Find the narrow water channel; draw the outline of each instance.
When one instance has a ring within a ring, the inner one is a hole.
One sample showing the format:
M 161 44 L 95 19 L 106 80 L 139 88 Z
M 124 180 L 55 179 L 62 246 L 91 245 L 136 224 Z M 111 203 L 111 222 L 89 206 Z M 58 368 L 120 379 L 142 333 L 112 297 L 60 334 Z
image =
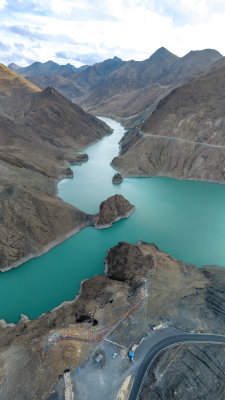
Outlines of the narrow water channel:
M 225 266 L 225 186 L 216 184 L 190 181 L 180 181 L 167 178 L 139 178 L 125 179 L 121 185 L 113 185 L 111 181 L 115 172 L 110 166 L 111 159 L 118 154 L 118 142 L 125 132 L 120 124 L 109 119 L 102 118 L 114 129 L 114 133 L 88 148 L 89 161 L 80 166 L 73 167 L 74 178 L 62 181 L 59 185 L 59 196 L 84 211 L 90 213 L 96 213 L 102 200 L 116 193 L 120 193 L 136 206 L 136 211 L 129 219 L 120 221 L 109 229 L 99 230 L 89 227 L 79 233 L 41 257 L 32 260 L 20 267 L 0 275 L 0 319 L 4 318 L 9 322 L 17 322 L 22 312 L 32 318 L 36 318 L 41 314 L 50 310 L 66 300 L 71 300 L 78 293 L 81 281 L 104 271 L 104 260 L 108 248 L 123 240 L 134 243 L 140 238 L 146 241 L 154 242 L 164 251 L 183 261 L 201 266 L 209 264 Z

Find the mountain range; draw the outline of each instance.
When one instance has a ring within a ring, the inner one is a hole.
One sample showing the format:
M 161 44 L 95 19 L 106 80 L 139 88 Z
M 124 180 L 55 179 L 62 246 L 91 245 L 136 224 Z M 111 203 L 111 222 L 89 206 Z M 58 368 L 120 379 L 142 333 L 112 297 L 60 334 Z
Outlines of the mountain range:
M 79 69 L 72 69 L 71 66 L 60 66 L 50 61 L 44 64 L 36 63 L 24 68 L 16 68 L 17 72 L 28 79 L 33 83 L 42 88 L 51 85 L 61 92 L 66 97 L 80 105 L 86 110 L 98 115 L 117 116 L 115 117 L 126 118 L 141 112 L 146 111 L 143 119 L 152 112 L 159 100 L 171 92 L 174 88 L 186 83 L 206 70 L 216 61 L 222 58 L 221 54 L 215 50 L 209 49 L 198 51 L 192 51 L 183 57 L 179 57 L 162 47 L 144 61 L 124 61 L 117 57 L 112 58 L 96 64 Z M 11 63 L 10 68 L 15 69 Z

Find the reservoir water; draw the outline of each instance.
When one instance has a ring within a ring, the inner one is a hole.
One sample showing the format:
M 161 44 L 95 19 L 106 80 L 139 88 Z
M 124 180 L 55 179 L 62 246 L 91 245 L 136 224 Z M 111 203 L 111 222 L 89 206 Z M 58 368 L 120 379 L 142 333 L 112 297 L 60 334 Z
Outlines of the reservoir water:
M 65 300 L 71 300 L 78 293 L 81 281 L 104 271 L 104 260 L 108 248 L 112 247 L 120 241 L 127 241 L 135 244 L 138 239 L 156 243 L 160 249 L 183 261 L 201 266 L 209 264 L 225 266 L 225 186 L 216 184 L 191 181 L 180 181 L 167 178 L 132 178 L 126 179 L 119 185 L 112 185 L 112 177 L 115 172 L 110 166 L 110 162 L 118 153 L 118 142 L 124 133 L 124 129 L 116 122 L 102 117 L 114 129 L 114 133 L 104 138 L 84 151 L 89 154 L 89 161 L 80 166 L 73 167 L 74 178 L 65 180 L 59 183 L 58 188 L 60 197 L 88 213 L 96 213 L 102 200 L 116 193 L 120 193 L 136 206 L 136 211 L 132 216 L 115 224 L 111 229 L 97 230 L 91 227 L 87 228 L 39 258 L 33 259 L 17 269 L 0 274 L 0 319 L 4 318 L 9 322 L 17 322 L 21 313 L 27 315 L 31 318 L 35 318 L 55 307 Z

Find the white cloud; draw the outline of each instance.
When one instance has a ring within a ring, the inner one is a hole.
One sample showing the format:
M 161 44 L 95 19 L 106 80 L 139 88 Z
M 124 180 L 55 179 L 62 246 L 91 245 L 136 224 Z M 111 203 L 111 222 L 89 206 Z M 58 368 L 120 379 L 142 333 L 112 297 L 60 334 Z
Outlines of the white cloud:
M 4 6 L 5 8 L 7 4 L 7 0 L 0 0 L 0 10 L 4 8 Z
M 30 59 L 45 61 L 51 59 L 58 61 L 54 54 L 64 51 L 66 55 L 71 54 L 71 63 L 78 53 L 86 56 L 95 54 L 102 59 L 112 57 L 116 55 L 124 59 L 129 59 L 133 58 L 139 60 L 149 57 L 157 48 L 164 46 L 174 53 L 182 56 L 191 50 L 207 48 L 214 48 L 225 54 L 225 0 L 112 0 L 36 0 L 35 2 L 38 12 L 25 11 L 14 15 L 12 11 L 7 16 L 7 30 L 11 26 L 16 25 L 29 28 L 28 34 L 24 34 L 18 30 L 4 32 L 4 23 L 0 27 L 1 42 L 14 43 L 22 40 L 24 47 L 23 53 L 25 60 Z M 5 0 L 0 0 L 0 7 L 7 4 Z
M 53 12 L 59 15 L 71 15 L 73 9 L 74 11 L 75 9 L 82 10 L 88 10 L 92 8 L 91 4 L 88 1 L 84 0 L 78 0 L 74 1 L 68 0 L 61 1 L 63 0 L 51 0 L 51 8 Z
M 180 18 L 184 17 L 190 24 L 198 22 L 202 20 L 202 21 L 207 23 L 211 16 L 217 13 L 225 13 L 225 4 L 224 0 L 178 0 L 180 1 L 174 0 L 162 0 L 162 6 L 161 10 L 166 8 L 172 15 L 178 12 Z
M 92 8 L 92 6 L 88 2 L 84 0 L 75 1 L 63 0 L 65 1 L 57 0 L 52 0 L 51 3 L 51 8 L 53 12 L 59 15 L 70 15 L 72 11 L 72 10 L 77 9 L 84 10 L 88 10 Z
M 51 3 L 51 7 L 54 12 L 59 15 L 66 14 L 66 15 L 70 15 L 71 11 L 71 7 L 67 4 L 62 3 L 60 0 L 52 0 Z

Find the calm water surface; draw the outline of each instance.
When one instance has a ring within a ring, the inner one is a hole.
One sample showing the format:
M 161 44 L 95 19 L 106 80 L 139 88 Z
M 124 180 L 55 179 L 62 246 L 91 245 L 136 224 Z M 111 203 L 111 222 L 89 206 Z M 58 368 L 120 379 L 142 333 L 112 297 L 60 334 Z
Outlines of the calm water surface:
M 225 266 L 225 186 L 200 182 L 181 181 L 165 178 L 139 178 L 125 179 L 121 185 L 112 185 L 112 177 L 115 172 L 110 166 L 111 159 L 118 154 L 118 142 L 124 133 L 124 129 L 117 123 L 109 119 L 103 118 L 114 130 L 114 134 L 89 147 L 86 151 L 89 156 L 89 161 L 81 166 L 73 167 L 74 178 L 62 181 L 58 187 L 60 197 L 88 213 L 96 213 L 102 200 L 116 193 L 120 193 L 136 206 L 136 211 L 129 219 L 118 222 L 112 228 L 103 230 L 96 230 L 90 226 L 41 257 L 32 260 L 20 267 L 0 275 L 0 318 L 4 318 L 9 322 L 16 322 L 22 313 L 34 318 L 58 305 L 65 300 L 71 300 L 78 291 L 81 281 L 104 271 L 104 260 L 108 248 L 116 244 L 120 241 L 128 241 L 134 244 L 140 238 L 146 241 L 157 243 L 161 250 L 168 252 L 178 259 L 201 266 L 211 264 Z

